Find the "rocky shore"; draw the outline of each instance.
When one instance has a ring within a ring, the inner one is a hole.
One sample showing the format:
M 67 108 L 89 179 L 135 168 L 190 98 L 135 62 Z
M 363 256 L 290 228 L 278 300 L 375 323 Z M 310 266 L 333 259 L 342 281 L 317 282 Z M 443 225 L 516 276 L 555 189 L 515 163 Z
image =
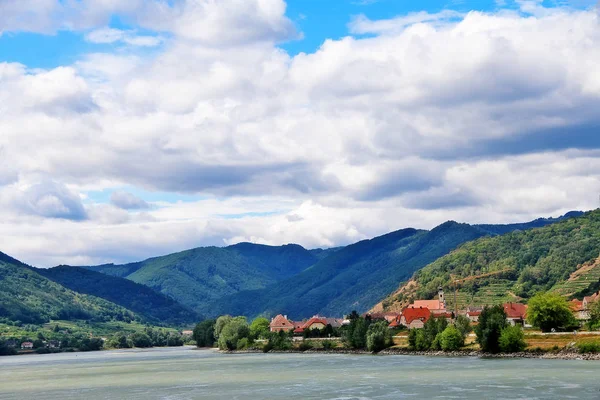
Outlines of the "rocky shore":
M 590 353 L 582 354 L 575 351 L 566 349 L 556 352 L 527 352 L 491 354 L 478 351 L 455 351 L 451 352 L 435 351 L 411 351 L 406 349 L 390 348 L 377 353 L 373 353 L 365 350 L 343 349 L 311 349 L 303 351 L 298 349 L 286 350 L 272 350 L 268 353 L 281 354 L 337 354 L 360 355 L 392 355 L 415 356 L 438 357 L 473 357 L 495 359 L 512 359 L 517 358 L 540 359 L 582 360 L 593 360 L 600 361 L 600 353 Z M 222 351 L 222 353 L 229 354 L 240 354 L 263 353 L 263 350 L 252 349 L 247 350 L 231 351 Z

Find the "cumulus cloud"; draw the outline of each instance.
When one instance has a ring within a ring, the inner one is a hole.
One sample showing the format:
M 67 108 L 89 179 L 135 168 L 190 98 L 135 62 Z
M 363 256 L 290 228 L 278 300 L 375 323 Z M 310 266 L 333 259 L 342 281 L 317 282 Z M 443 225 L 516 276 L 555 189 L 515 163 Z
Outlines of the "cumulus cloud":
M 110 200 L 112 204 L 119 208 L 128 210 L 133 209 L 145 209 L 149 208 L 149 204 L 142 199 L 128 192 L 122 191 L 116 191 L 111 194 Z
M 48 218 L 55 218 L 73 220 L 83 220 L 87 218 L 86 213 L 79 196 L 64 185 L 53 181 L 47 181 L 29 187 L 14 199 L 14 207 L 19 209 L 26 214 L 30 214 Z
M 73 65 L 47 70 L 31 70 L 20 64 L 0 63 L 0 204 L 13 204 L 17 194 L 26 208 L 0 210 L 0 231 L 6 251 L 33 263 L 129 261 L 198 245 L 221 245 L 245 240 L 274 244 L 294 242 L 317 247 L 340 245 L 408 226 L 429 228 L 448 219 L 477 223 L 514 222 L 598 206 L 600 146 L 598 137 L 600 98 L 600 24 L 595 10 L 528 8 L 490 12 L 416 14 L 380 21 L 359 18 L 350 22 L 351 31 L 361 36 L 325 41 L 317 51 L 290 56 L 275 44 L 297 34 L 285 14 L 285 2 L 277 0 L 232 1 L 118 2 L 106 0 L 98 2 L 61 2 L 58 7 L 71 7 L 59 24 L 53 18 L 47 29 L 82 29 L 93 42 L 125 42 L 129 32 L 106 30 L 107 16 L 116 11 L 144 29 L 169 33 L 169 44 L 148 57 L 124 52 L 88 54 Z M 150 209 L 142 199 L 117 189 L 132 186 L 149 191 L 194 194 L 198 202 L 153 202 Z M 114 191 L 111 204 L 82 204 L 75 194 L 93 190 Z M 47 177 L 68 186 L 32 187 Z M 1 30 L 14 30 L 0 12 Z
M 97 29 L 90 32 L 85 35 L 86 41 L 98 44 L 110 44 L 118 42 L 129 44 L 133 46 L 150 47 L 154 47 L 160 45 L 163 40 L 160 36 L 138 35 L 131 31 L 127 31 L 106 27 Z

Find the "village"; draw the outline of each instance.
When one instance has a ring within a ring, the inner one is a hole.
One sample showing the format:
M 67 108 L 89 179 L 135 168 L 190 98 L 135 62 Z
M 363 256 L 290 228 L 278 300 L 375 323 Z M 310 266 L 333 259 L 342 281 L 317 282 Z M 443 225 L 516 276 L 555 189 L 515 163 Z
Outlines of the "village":
M 401 313 L 395 312 L 366 313 L 361 316 L 372 320 L 386 320 L 390 329 L 421 329 L 430 318 L 445 318 L 448 323 L 452 323 L 458 315 L 463 315 L 470 321 L 471 325 L 477 325 L 483 306 L 470 306 L 461 310 L 451 310 L 447 309 L 443 288 L 439 288 L 437 299 L 431 300 L 416 300 L 404 308 Z M 324 330 L 328 325 L 334 328 L 339 328 L 350 323 L 348 317 L 340 319 L 316 315 L 307 320 L 299 321 L 293 321 L 286 315 L 280 314 L 270 320 L 270 332 L 291 332 L 295 337 L 306 336 L 305 332 L 315 330 Z M 527 305 L 522 303 L 508 302 L 502 304 L 508 323 L 513 326 L 518 325 L 524 328 L 533 328 L 527 321 Z M 593 295 L 584 297 L 582 300 L 572 299 L 569 304 L 574 316 L 582 325 L 590 319 L 590 305 L 600 298 L 600 291 Z

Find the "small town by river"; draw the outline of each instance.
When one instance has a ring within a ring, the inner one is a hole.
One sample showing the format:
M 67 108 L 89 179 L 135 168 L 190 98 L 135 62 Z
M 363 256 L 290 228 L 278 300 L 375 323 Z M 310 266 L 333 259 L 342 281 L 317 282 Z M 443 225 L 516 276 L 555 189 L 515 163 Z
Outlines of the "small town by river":
M 197 350 L 187 347 L 140 350 L 123 350 L 86 353 L 68 353 L 0 358 L 0 399 L 158 399 L 173 400 L 196 399 L 415 399 L 427 398 L 432 399 L 600 399 L 600 361 L 525 359 L 485 359 L 474 357 L 381 356 L 338 354 L 224 354 L 211 350 Z

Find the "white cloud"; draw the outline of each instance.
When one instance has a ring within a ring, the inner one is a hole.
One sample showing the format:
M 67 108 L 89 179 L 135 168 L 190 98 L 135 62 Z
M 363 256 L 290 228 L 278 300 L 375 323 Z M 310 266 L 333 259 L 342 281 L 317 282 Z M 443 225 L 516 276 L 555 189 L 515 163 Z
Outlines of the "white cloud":
M 0 235 L 4 251 L 35 264 L 125 261 L 199 245 L 233 243 L 242 239 L 274 244 L 297 242 L 309 247 L 339 245 L 407 226 L 429 228 L 448 219 L 470 222 L 513 222 L 598 206 L 600 143 L 598 135 L 600 98 L 600 26 L 596 12 L 553 8 L 527 16 L 520 12 L 470 13 L 459 19 L 455 13 L 423 14 L 383 21 L 355 20 L 354 31 L 371 37 L 327 40 L 317 52 L 292 57 L 274 44 L 294 34 L 281 1 L 223 2 L 196 0 L 161 8 L 161 3 L 134 1 L 121 10 L 143 26 L 170 34 L 169 44 L 148 57 L 120 50 L 111 54 L 89 54 L 73 65 L 49 70 L 30 70 L 20 64 L 0 63 L 0 188 Z M 193 194 L 203 199 L 192 203 L 152 202 L 153 208 L 126 211 L 140 200 L 123 193 L 110 206 L 87 199 L 83 210 L 74 199 L 89 190 L 113 191 L 133 186 L 149 191 Z M 102 16 L 124 2 L 84 2 L 70 11 L 82 16 L 77 29 L 107 26 Z M 52 179 L 69 189 L 40 190 L 24 201 L 29 189 Z M 128 33 L 107 31 L 91 40 L 126 41 Z M 13 207 L 19 203 L 32 205 L 26 210 Z M 150 5 L 161 13 L 148 14 Z
M 101 44 L 110 44 L 118 42 L 122 42 L 133 46 L 148 47 L 154 47 L 159 45 L 164 41 L 160 36 L 138 35 L 133 31 L 128 31 L 106 27 L 103 28 L 97 29 L 90 32 L 85 35 L 85 40 L 92 43 Z
M 122 191 L 116 191 L 111 194 L 110 202 L 114 205 L 119 208 L 128 210 L 129 209 L 145 209 L 149 208 L 149 204 L 142 199 L 128 192 Z

